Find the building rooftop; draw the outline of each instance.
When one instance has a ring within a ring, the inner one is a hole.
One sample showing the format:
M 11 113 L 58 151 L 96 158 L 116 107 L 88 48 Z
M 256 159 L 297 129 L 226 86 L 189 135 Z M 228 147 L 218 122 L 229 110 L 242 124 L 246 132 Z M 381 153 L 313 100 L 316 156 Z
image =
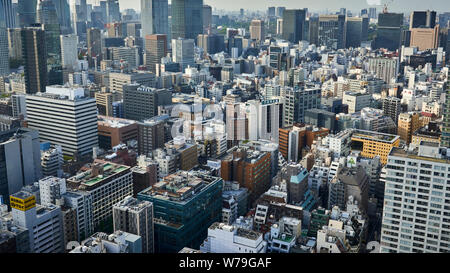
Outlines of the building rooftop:
M 149 188 L 141 192 L 140 195 L 146 195 L 154 198 L 176 202 L 185 203 L 189 201 L 211 184 L 222 179 L 217 177 L 206 175 L 202 173 L 193 171 L 189 172 L 185 171 L 179 171 L 175 173 L 167 176 L 161 181 L 155 184 Z
M 354 131 L 352 136 L 352 140 L 357 139 L 367 140 L 372 141 L 382 142 L 386 143 L 391 144 L 395 143 L 400 137 L 396 135 L 386 134 L 378 132 L 361 130 L 358 129 Z
M 91 169 L 87 170 L 67 179 L 68 186 L 72 188 L 78 188 L 82 189 L 87 188 L 96 187 L 102 184 L 101 182 L 106 181 L 110 178 L 122 172 L 127 171 L 131 168 L 130 167 L 100 160 L 96 160 L 91 166 Z
M 221 223 L 216 222 L 211 225 L 209 229 L 213 230 L 218 229 L 223 230 L 229 232 L 233 232 L 237 236 L 245 238 L 252 240 L 256 240 L 263 235 L 260 234 L 262 233 L 255 232 L 255 231 L 242 228 L 228 225 Z
M 136 124 L 136 121 L 127 119 L 118 118 L 106 116 L 98 115 L 98 125 L 114 128 L 121 128 L 134 124 Z

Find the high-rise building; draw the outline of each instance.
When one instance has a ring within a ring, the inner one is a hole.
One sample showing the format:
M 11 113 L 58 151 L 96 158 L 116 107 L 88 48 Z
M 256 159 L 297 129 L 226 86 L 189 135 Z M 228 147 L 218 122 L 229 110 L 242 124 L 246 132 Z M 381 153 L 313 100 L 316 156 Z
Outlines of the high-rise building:
M 95 28 L 91 28 L 87 30 L 87 45 L 89 60 L 89 64 L 91 67 L 95 67 L 100 64 L 100 62 L 102 59 L 102 42 L 101 33 L 100 29 Z
M 168 0 L 141 0 L 141 14 L 142 30 L 141 37 L 145 38 L 145 45 L 148 49 L 147 42 L 147 35 L 162 34 L 169 35 L 168 12 Z M 167 36 L 164 37 L 167 39 Z
M 449 176 L 450 165 L 448 155 L 445 154 L 446 148 L 442 147 L 435 143 L 422 142 L 419 146 L 414 149 L 407 150 L 400 148 L 393 148 L 389 154 L 386 170 L 385 192 L 381 234 L 381 253 L 391 252 L 396 253 L 402 252 L 407 253 L 437 253 L 449 252 L 450 229 L 448 212 L 450 208 L 448 204 L 449 189 L 445 185 L 445 177 Z
M 397 134 L 401 137 L 399 138 L 407 143 L 405 144 L 410 144 L 412 140 L 412 136 L 421 126 L 420 120 L 419 119 L 420 115 L 418 113 L 410 112 L 408 113 L 400 113 L 398 120 L 398 129 Z
M 398 124 L 398 120 L 399 116 L 402 111 L 401 106 L 401 99 L 394 97 L 388 97 L 383 100 L 382 105 L 383 112 L 385 116 L 391 117 L 395 124 Z
M 16 26 L 16 11 L 13 5 L 12 0 L 0 0 L 0 25 L 1 25 L 3 21 L 5 27 L 8 28 L 15 28 Z
M 45 92 L 45 88 L 48 83 L 47 60 L 47 51 L 45 33 L 43 29 L 39 27 L 29 27 L 21 29 L 22 45 L 22 55 L 24 63 L 26 90 L 26 94 L 32 94 L 40 92 Z
M 156 65 L 161 63 L 161 58 L 166 57 L 168 45 L 167 44 L 167 35 L 163 34 L 154 34 L 145 36 L 145 43 L 146 65 L 148 69 L 154 73 L 156 72 Z
M 417 28 L 434 28 L 436 24 L 436 11 L 432 11 L 428 10 L 429 11 L 413 11 L 410 16 L 410 29 Z M 444 24 L 442 27 L 446 27 Z
M 373 158 L 379 156 L 382 164 L 386 164 L 388 159 L 389 151 L 394 147 L 399 147 L 400 141 L 400 137 L 396 135 L 380 133 L 379 132 L 360 130 L 355 130 L 351 136 L 352 146 L 352 150 L 361 151 L 361 156 L 368 158 Z
M 264 21 L 262 20 L 252 20 L 250 26 L 250 38 L 259 41 L 259 42 L 264 40 L 265 36 L 265 28 Z
M 92 227 L 97 228 L 101 225 L 104 225 L 112 222 L 113 214 L 113 206 L 123 200 L 124 198 L 133 194 L 133 182 L 131 168 L 127 166 L 96 159 L 92 164 L 91 168 L 67 179 L 67 189 L 73 193 L 86 195 L 89 202 L 89 208 L 85 215 L 85 223 L 89 224 L 89 228 L 84 228 L 88 237 Z
M 61 32 L 56 10 L 54 3 L 51 0 L 39 1 L 37 12 L 37 23 L 41 24 L 43 29 L 45 33 L 45 40 L 47 56 L 48 84 L 50 85 L 59 84 L 63 84 L 63 78 L 61 62 L 61 49 L 60 36 Z
M 210 30 L 212 26 L 212 7 L 208 5 L 203 5 L 203 27 L 204 33 L 208 33 L 208 30 Z
M 145 190 L 138 194 L 138 199 L 152 202 L 154 211 L 155 248 L 155 252 L 162 253 L 176 253 L 186 246 L 191 248 L 198 249 L 207 236 L 208 227 L 212 224 L 221 220 L 222 206 L 222 194 L 223 180 L 217 177 L 209 176 L 199 172 L 191 172 L 179 171 L 174 174 L 167 176 L 160 182 Z M 203 204 L 199 206 L 195 204 Z
M 36 196 L 26 191 L 20 191 L 10 196 L 11 214 L 14 222 L 17 226 L 28 229 L 30 248 L 30 252 L 35 253 L 60 253 L 64 251 L 63 227 L 61 209 L 56 206 L 51 204 L 47 206 L 36 205 Z
M 318 38 L 318 42 L 320 46 L 326 46 L 331 49 L 338 49 L 345 48 L 346 42 L 345 19 L 346 15 L 320 15 L 319 17 Z
M 1 2 L 0 0 L 0 76 L 4 75 L 9 74 L 9 55 L 8 40 L 7 23 L 6 21 L 8 15 L 9 17 L 8 11 L 9 13 L 8 7 L 11 6 L 11 1 L 6 1 L 2 0 Z
M 200 34 L 197 39 L 197 46 L 203 49 L 205 53 L 212 54 L 218 53 L 224 51 L 224 36 L 222 35 L 210 34 Z
M 61 51 L 61 63 L 64 69 L 75 70 L 78 66 L 78 36 L 73 34 L 70 34 L 66 35 L 61 35 L 60 37 Z
M 390 84 L 395 83 L 397 76 L 399 72 L 399 60 L 397 57 L 391 58 L 384 58 L 379 57 L 375 58 L 369 58 L 369 65 L 368 69 L 370 73 L 371 73 L 376 77 L 380 79 L 384 80 L 385 83 Z
M 439 33 L 440 27 L 441 26 L 437 25 L 433 28 L 414 28 L 410 29 L 411 33 L 410 42 L 410 47 L 416 47 L 421 51 L 438 48 L 439 44 Z
M 142 239 L 142 253 L 154 253 L 154 234 L 153 211 L 153 203 L 146 201 L 140 201 L 130 196 L 129 196 L 113 206 L 113 221 L 114 231 L 123 231 L 140 236 Z
M 369 12 L 368 15 L 369 13 L 369 18 L 372 19 L 376 19 L 377 17 L 377 12 L 376 8 L 369 8 Z
M 166 89 L 159 89 L 148 87 L 142 86 L 139 84 L 128 84 L 123 86 L 123 94 L 124 112 L 125 118 L 139 121 L 151 118 L 158 115 L 158 106 L 167 105 L 172 103 L 172 95 L 170 91 Z
M 23 59 L 22 44 L 21 29 L 19 28 L 15 28 L 13 29 L 9 29 L 7 30 L 8 34 L 8 42 L 9 58 L 14 60 L 18 60 L 22 61 Z
M 442 147 L 446 147 L 450 148 L 450 86 L 447 87 L 445 105 L 443 115 L 443 120 L 442 133 L 440 142 Z
M 283 39 L 287 40 L 293 43 L 297 43 L 305 38 L 303 36 L 305 26 L 306 14 L 306 10 L 292 9 L 286 9 L 283 13 L 283 25 L 282 30 L 283 28 L 282 35 Z
M 61 177 L 63 172 L 62 170 L 63 162 L 63 155 L 61 146 L 57 145 L 56 144 L 55 148 L 51 148 L 47 150 L 41 151 L 41 161 L 42 173 L 43 177 L 50 176 Z
M 185 39 L 196 39 L 199 34 L 203 33 L 203 0 L 173 0 L 171 3 L 172 20 L 171 27 L 171 35 L 172 39 L 184 38 Z
M 49 142 L 53 145 L 61 145 L 64 155 L 73 156 L 75 154 L 84 155 L 92 152 L 92 149 L 98 145 L 97 124 L 97 112 L 95 98 L 84 97 L 84 90 L 81 88 L 68 88 L 60 86 L 48 86 L 45 93 L 39 93 L 26 98 L 28 124 L 29 128 L 35 129 L 39 131 L 41 141 Z
M 36 23 L 37 0 L 18 0 L 18 4 L 17 11 L 19 19 L 19 25 L 21 28 L 24 27 L 28 27 L 35 23 Z
M 148 87 L 156 87 L 156 81 L 154 73 L 144 72 L 143 73 L 139 72 L 135 73 L 136 72 L 130 73 L 123 73 L 109 72 L 109 86 L 110 92 L 116 92 L 120 95 L 119 98 L 123 98 L 124 89 L 123 86 L 127 84 L 136 83 Z
M 70 8 L 69 1 L 65 0 L 52 0 L 55 6 L 59 23 L 60 25 L 62 34 L 69 34 L 71 31 L 71 27 Z
M 403 24 L 403 13 L 380 13 L 378 16 L 378 21 L 377 36 L 374 42 L 374 48 L 377 49 L 381 48 L 385 48 L 392 51 L 395 51 L 400 48 L 401 36 L 401 27 Z
M 356 48 L 361 46 L 361 42 L 366 41 L 368 38 L 368 17 L 347 17 L 346 20 L 346 46 L 347 48 L 351 47 Z
M 109 150 L 118 145 L 122 144 L 126 144 L 130 141 L 137 140 L 137 129 L 138 127 L 135 121 L 124 119 L 98 115 L 98 127 L 99 147 L 104 149 Z
M 156 118 L 146 120 L 138 123 L 138 153 L 141 155 L 148 155 L 154 151 L 154 150 L 159 148 L 163 148 L 165 143 L 165 124 L 164 120 L 158 117 L 154 117 Z
M 295 122 L 304 123 L 305 119 L 305 111 L 309 109 L 319 108 L 321 101 L 321 88 L 311 88 L 287 88 L 282 91 L 282 96 L 286 97 L 283 107 L 283 125 L 279 127 L 287 127 L 292 126 Z
M 117 22 L 121 21 L 121 15 L 119 5 L 119 0 L 106 0 L 106 15 L 107 23 L 110 23 Z
M 21 190 L 22 187 L 32 184 L 42 177 L 41 176 L 39 142 L 39 132 L 37 131 L 23 128 L 21 129 L 16 129 L 0 132 L 0 165 L 3 166 L 0 175 L 0 195 L 4 198 Z M 8 203 L 8 199 L 4 199 L 7 203 Z
M 180 64 L 180 68 L 183 73 L 188 66 L 193 67 L 194 67 L 195 63 L 194 54 L 194 40 L 192 39 L 187 39 L 179 38 L 177 39 L 173 39 L 172 42 L 172 56 L 173 62 L 178 63 Z

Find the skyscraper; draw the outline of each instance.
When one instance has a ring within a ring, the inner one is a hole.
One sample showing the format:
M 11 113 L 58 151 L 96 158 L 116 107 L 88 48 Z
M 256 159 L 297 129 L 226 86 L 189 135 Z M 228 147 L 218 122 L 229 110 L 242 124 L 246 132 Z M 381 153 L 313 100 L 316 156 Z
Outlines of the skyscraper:
M 173 0 L 171 5 L 172 15 L 172 39 L 182 38 L 189 39 L 196 39 L 199 34 L 203 33 L 203 0 Z
M 450 168 L 449 157 L 445 153 L 446 149 L 435 143 L 423 142 L 417 148 L 408 150 L 401 148 L 393 148 L 388 156 L 383 214 L 382 220 L 380 253 L 438 253 L 450 252 L 450 236 L 449 213 L 450 207 L 448 203 L 449 187 L 445 187 Z
M 21 30 L 22 42 L 22 54 L 24 62 L 26 93 L 31 94 L 39 92 L 45 92 L 45 87 L 48 83 L 47 68 L 47 52 L 45 34 L 44 30 L 40 27 L 28 27 Z
M 375 40 L 375 44 L 374 48 L 376 49 L 381 48 L 385 48 L 392 51 L 396 51 L 400 47 L 401 39 L 401 27 L 403 23 L 403 13 L 380 13 L 378 17 L 378 23 L 377 36 Z
M 18 10 L 17 10 L 19 18 L 19 26 L 22 27 L 27 27 L 36 22 L 36 20 L 37 0 L 18 0 Z
M 161 59 L 167 55 L 167 35 L 159 34 L 154 34 L 150 35 L 147 35 L 145 40 L 146 64 L 147 68 L 151 71 L 155 73 L 156 71 L 156 65 L 161 63 Z
M 318 42 L 320 46 L 326 46 L 331 49 L 339 49 L 344 48 L 346 43 L 345 20 L 345 15 L 320 15 L 319 18 L 318 38 Z
M 9 55 L 8 40 L 8 36 L 6 23 L 7 9 L 6 11 L 8 3 L 10 5 L 11 3 L 7 1 L 2 1 L 0 0 L 0 76 L 4 75 L 9 74 Z
M 346 20 L 346 47 L 352 47 L 357 48 L 355 47 L 360 47 L 362 41 L 366 41 L 367 40 L 368 32 L 368 18 L 367 16 L 365 17 L 347 17 Z
M 142 37 L 145 39 L 147 35 L 156 34 L 169 34 L 168 21 L 168 0 L 141 0 L 141 11 L 142 33 Z
M 180 38 L 176 39 L 172 39 L 172 57 L 174 62 L 180 64 L 181 71 L 184 72 L 185 69 L 189 66 L 193 67 L 195 63 L 194 54 L 194 40 L 192 39 L 185 39 Z
M 212 7 L 208 5 L 204 5 L 203 8 L 203 25 L 204 33 L 207 33 L 207 29 L 208 31 L 211 27 L 212 23 Z
M 2 20 L 5 24 L 6 28 L 15 28 L 16 26 L 16 17 L 15 10 L 12 3 L 12 0 L 0 0 L 0 14 L 0 23 L 0 25 Z
M 410 29 L 415 28 L 434 28 L 436 24 L 436 11 L 431 11 L 427 10 L 429 11 L 413 11 L 410 16 Z
M 303 36 L 305 24 L 306 12 L 305 10 L 293 9 L 288 9 L 283 12 L 283 28 L 282 35 L 283 39 L 287 40 L 293 43 L 297 43 L 302 40 L 303 40 Z
M 37 23 L 41 24 L 44 31 L 45 35 L 47 58 L 48 82 L 49 85 L 58 84 L 63 84 L 63 79 L 61 61 L 61 51 L 60 36 L 61 32 L 56 10 L 54 3 L 50 0 L 43 0 L 39 2 L 37 12 Z
M 87 44 L 89 60 L 89 65 L 92 67 L 99 65 L 101 60 L 102 60 L 102 48 L 101 33 L 100 29 L 94 28 L 90 28 L 87 32 Z
M 250 35 L 251 39 L 256 39 L 254 40 L 260 41 L 264 40 L 265 36 L 265 28 L 264 21 L 262 20 L 252 20 L 250 26 Z
M 78 43 L 78 37 L 74 34 L 69 34 L 67 35 L 61 35 L 60 37 L 61 49 L 61 63 L 64 69 L 65 68 L 70 69 L 74 69 L 77 67 L 78 55 L 77 45 Z
M 107 22 L 110 23 L 115 22 L 119 22 L 121 19 L 120 9 L 119 4 L 119 0 L 107 0 L 106 3 L 106 12 Z
M 59 23 L 61 28 L 61 33 L 66 34 L 70 33 L 71 29 L 70 10 L 69 0 L 52 0 L 55 6 Z

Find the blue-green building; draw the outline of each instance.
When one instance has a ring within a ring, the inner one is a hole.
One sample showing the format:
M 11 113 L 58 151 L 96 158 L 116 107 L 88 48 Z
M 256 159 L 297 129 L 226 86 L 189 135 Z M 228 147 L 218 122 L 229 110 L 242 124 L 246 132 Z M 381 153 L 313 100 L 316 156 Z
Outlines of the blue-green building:
M 138 194 L 138 199 L 152 202 L 154 207 L 154 215 L 155 253 L 178 253 L 182 248 L 187 247 L 198 249 L 207 236 L 208 227 L 215 222 L 221 222 L 222 202 L 222 194 L 223 182 L 222 178 L 210 176 L 200 172 L 193 172 L 179 171 L 174 174 L 165 177 L 163 181 L 157 183 Z

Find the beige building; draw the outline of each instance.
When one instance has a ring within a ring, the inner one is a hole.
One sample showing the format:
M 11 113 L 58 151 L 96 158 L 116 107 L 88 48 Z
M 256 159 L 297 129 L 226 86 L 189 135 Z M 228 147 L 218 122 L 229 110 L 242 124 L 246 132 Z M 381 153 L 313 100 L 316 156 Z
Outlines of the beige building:
M 398 122 L 398 130 L 397 134 L 401 137 L 399 138 L 407 143 L 405 144 L 410 144 L 411 142 L 413 133 L 419 129 L 421 127 L 421 123 L 419 117 L 419 113 L 410 112 L 408 113 L 402 113 L 399 115 Z
M 251 21 L 250 30 L 250 35 L 251 39 L 254 39 L 258 41 L 264 40 L 265 33 L 264 28 L 264 21 L 262 20 L 253 20 Z
M 439 25 L 437 25 L 433 28 L 412 28 L 411 31 L 411 35 L 410 46 L 413 47 L 418 47 L 418 51 L 419 50 L 433 49 L 438 47 L 439 27 Z

